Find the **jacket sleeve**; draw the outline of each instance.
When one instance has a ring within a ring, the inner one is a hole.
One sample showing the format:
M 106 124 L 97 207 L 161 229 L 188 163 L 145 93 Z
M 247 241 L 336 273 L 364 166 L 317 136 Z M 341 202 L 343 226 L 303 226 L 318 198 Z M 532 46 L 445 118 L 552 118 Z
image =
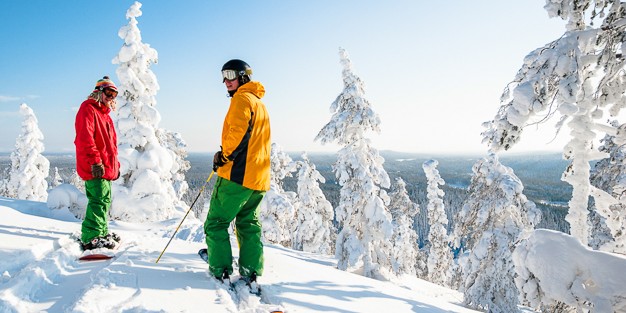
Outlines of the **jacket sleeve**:
M 80 110 L 76 119 L 75 125 L 76 137 L 76 146 L 79 147 L 77 152 L 82 154 L 88 165 L 94 165 L 92 164 L 102 163 L 101 157 L 96 145 L 94 133 L 95 131 L 95 116 L 93 111 L 89 110 Z
M 251 122 L 252 112 L 249 98 L 244 95 L 236 95 L 232 100 L 227 114 L 225 119 L 222 137 L 222 150 L 223 154 L 227 159 L 232 160 L 237 156 L 237 148 L 249 137 L 248 133 L 251 126 Z

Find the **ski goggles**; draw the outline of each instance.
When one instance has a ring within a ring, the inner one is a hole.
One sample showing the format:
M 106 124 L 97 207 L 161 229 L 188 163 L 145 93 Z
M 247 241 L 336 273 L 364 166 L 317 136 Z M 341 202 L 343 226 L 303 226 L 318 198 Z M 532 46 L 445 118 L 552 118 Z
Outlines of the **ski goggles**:
M 118 92 L 115 91 L 111 89 L 104 89 L 103 93 L 104 93 L 105 96 L 112 99 L 116 97 L 118 93 Z
M 229 69 L 225 70 L 222 70 L 223 83 L 226 79 L 227 80 L 231 81 L 237 78 L 237 75 L 238 77 L 237 71 Z

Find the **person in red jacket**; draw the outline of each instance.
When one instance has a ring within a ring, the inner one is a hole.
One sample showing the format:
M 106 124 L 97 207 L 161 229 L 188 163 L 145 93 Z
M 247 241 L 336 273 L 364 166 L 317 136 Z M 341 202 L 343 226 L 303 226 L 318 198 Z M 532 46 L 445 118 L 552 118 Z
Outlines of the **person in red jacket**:
M 81 105 L 76 115 L 75 124 L 76 137 L 74 142 L 76 147 L 76 164 L 78 175 L 85 181 L 86 193 L 88 200 L 85 217 L 82 224 L 81 232 L 81 239 L 84 250 L 99 248 L 113 249 L 120 240 L 119 235 L 108 232 L 108 214 L 111 204 L 111 181 L 118 178 L 120 165 L 118 160 L 117 143 L 117 137 L 112 120 L 109 114 L 115 107 L 118 90 L 113 81 L 105 76 L 97 82 L 95 88 L 85 101 Z

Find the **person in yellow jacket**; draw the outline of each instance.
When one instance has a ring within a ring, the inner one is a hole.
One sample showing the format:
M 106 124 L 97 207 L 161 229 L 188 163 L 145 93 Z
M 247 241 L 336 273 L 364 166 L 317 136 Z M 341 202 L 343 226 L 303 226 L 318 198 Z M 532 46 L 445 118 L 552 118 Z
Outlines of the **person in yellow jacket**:
M 249 283 L 256 282 L 256 277 L 263 274 L 263 246 L 261 241 L 262 231 L 259 215 L 260 204 L 266 192 L 270 187 L 270 125 L 268 113 L 261 99 L 265 93 L 264 86 L 259 82 L 249 80 L 253 70 L 246 62 L 234 59 L 225 63 L 222 69 L 223 80 L 231 98 L 229 109 L 224 121 L 221 142 L 221 150 L 214 155 L 213 170 L 217 172 L 218 177 L 215 184 L 210 202 L 210 208 L 204 225 L 207 247 L 207 260 L 209 264 L 209 270 L 218 280 L 228 279 L 233 272 L 233 260 L 228 231 L 229 224 L 235 219 L 236 234 L 239 244 L 239 272 L 242 278 Z

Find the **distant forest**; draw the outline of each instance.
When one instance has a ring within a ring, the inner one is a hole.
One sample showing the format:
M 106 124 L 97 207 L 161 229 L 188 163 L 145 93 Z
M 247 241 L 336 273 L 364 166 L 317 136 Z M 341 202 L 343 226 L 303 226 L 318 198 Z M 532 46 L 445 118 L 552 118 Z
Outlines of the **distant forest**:
M 434 159 L 439 162 L 438 169 L 446 184 L 440 188 L 445 192 L 444 201 L 450 223 L 449 230 L 454 227 L 456 214 L 461 208 L 466 197 L 466 191 L 472 176 L 472 166 L 483 156 L 475 155 L 428 155 L 382 151 L 381 154 L 385 160 L 384 166 L 393 182 L 397 177 L 401 177 L 406 183 L 411 200 L 419 204 L 421 211 L 415 220 L 421 247 L 427 237 L 428 229 L 426 210 L 426 178 L 421 166 L 425 160 Z M 505 165 L 511 167 L 524 184 L 524 194 L 540 208 L 544 216 L 538 227 L 569 233 L 569 227 L 564 218 L 567 213 L 567 204 L 571 196 L 571 186 L 560 179 L 568 163 L 559 153 L 525 154 L 500 156 L 500 160 Z M 212 153 L 190 153 L 187 159 L 192 165 L 186 176 L 190 189 L 184 200 L 188 203 L 192 202 L 210 172 L 212 157 Z M 332 166 L 336 159 L 333 153 L 308 153 L 309 158 L 315 165 L 317 169 L 326 179 L 326 183 L 321 185 L 323 192 L 335 208 L 338 204 L 340 186 L 336 184 Z M 62 178 L 67 182 L 75 166 L 74 156 L 70 154 L 45 154 L 51 164 L 51 176 L 56 166 Z M 199 215 L 210 195 L 212 181 L 194 208 L 194 213 Z M 293 176 L 286 178 L 283 183 L 285 190 L 296 191 L 296 172 Z M 0 158 L 0 172 L 10 167 L 10 156 L 4 153 Z M 301 160 L 301 153 L 290 153 L 292 160 Z

